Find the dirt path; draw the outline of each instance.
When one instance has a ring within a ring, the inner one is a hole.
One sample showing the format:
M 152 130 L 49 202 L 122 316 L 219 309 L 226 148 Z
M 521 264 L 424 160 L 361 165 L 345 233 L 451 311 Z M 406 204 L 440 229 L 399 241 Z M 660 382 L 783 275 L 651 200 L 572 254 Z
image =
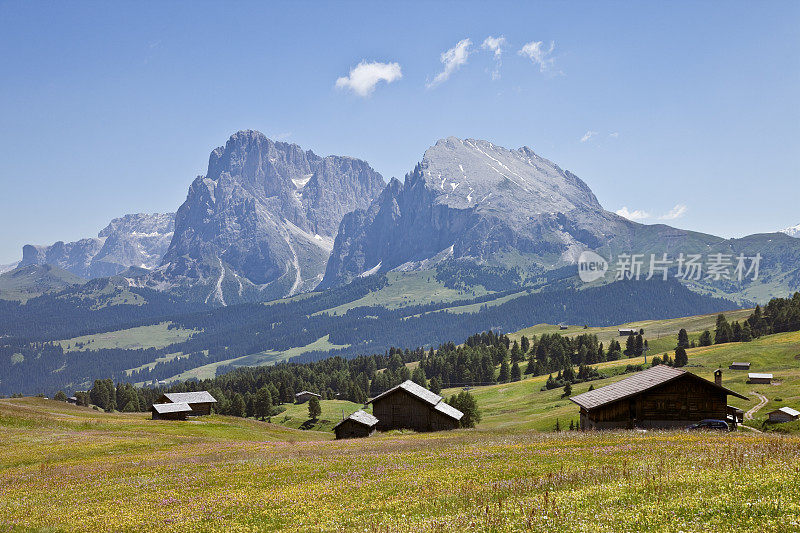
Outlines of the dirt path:
M 744 419 L 748 420 L 752 420 L 754 415 L 765 405 L 767 404 L 768 400 L 765 396 L 755 392 L 751 392 L 750 394 L 758 397 L 760 401 L 758 404 L 744 414 Z

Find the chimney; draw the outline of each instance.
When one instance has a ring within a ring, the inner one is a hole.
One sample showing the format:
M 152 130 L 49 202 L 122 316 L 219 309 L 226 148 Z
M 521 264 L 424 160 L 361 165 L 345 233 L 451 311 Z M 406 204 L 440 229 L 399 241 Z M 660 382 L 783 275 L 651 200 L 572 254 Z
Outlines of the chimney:
M 722 371 L 721 369 L 717 369 L 714 373 L 715 380 L 715 384 L 718 386 L 722 386 Z

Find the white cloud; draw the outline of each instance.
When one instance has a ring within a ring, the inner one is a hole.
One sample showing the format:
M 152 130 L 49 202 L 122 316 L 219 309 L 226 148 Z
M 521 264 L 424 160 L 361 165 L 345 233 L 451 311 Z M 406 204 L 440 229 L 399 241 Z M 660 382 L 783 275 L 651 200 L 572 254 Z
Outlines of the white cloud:
M 659 217 L 659 219 L 664 220 L 672 220 L 680 218 L 684 216 L 688 210 L 687 206 L 682 204 L 677 204 L 666 214 Z
M 614 138 L 616 138 L 615 139 L 619 137 L 619 132 L 613 132 L 609 134 L 609 137 Z
M 472 44 L 471 40 L 468 38 L 460 41 L 452 48 L 442 53 L 439 60 L 444 64 L 444 70 L 435 76 L 433 80 L 426 84 L 427 88 L 432 88 L 447 80 L 453 72 L 454 72 L 461 66 L 466 63 L 470 53 L 469 48 Z
M 618 215 L 633 221 L 644 220 L 642 219 L 652 218 L 648 212 L 642 210 L 638 210 L 630 211 L 627 207 L 623 206 L 622 208 L 617 210 L 616 213 Z
M 599 134 L 595 131 L 587 131 L 580 140 L 581 144 L 589 140 L 593 137 Z
M 500 79 L 500 69 L 502 65 L 502 56 L 503 48 L 507 43 L 505 37 L 501 35 L 500 37 L 496 37 L 488 36 L 482 43 L 481 48 L 485 50 L 489 50 L 493 53 L 495 62 L 495 67 L 492 72 L 492 79 Z
M 549 48 L 545 51 L 542 41 L 532 41 L 527 43 L 518 51 L 518 55 L 527 56 L 534 64 L 539 66 L 540 72 L 544 72 L 548 70 L 553 66 L 554 60 L 550 55 L 554 49 L 554 42 L 551 41 Z
M 355 67 L 351 69 L 348 77 L 341 77 L 336 80 L 336 87 L 342 89 L 350 89 L 358 95 L 362 97 L 367 97 L 373 92 L 377 84 L 381 81 L 388 83 L 395 81 L 402 78 L 401 66 L 397 62 L 392 63 L 370 62 L 364 60 Z

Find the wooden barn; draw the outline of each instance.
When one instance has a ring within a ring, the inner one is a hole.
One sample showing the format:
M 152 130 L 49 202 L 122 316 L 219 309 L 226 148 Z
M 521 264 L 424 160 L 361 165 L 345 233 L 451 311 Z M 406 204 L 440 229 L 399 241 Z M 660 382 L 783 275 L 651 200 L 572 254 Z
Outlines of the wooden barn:
M 750 368 L 750 363 L 748 362 L 734 362 L 729 365 L 729 369 L 732 370 L 749 370 Z
M 781 423 L 790 422 L 800 419 L 800 411 L 787 407 L 782 407 L 769 413 L 768 412 L 769 422 L 777 423 Z
M 627 337 L 631 335 L 637 335 L 641 332 L 640 331 L 639 329 L 631 328 L 624 328 L 618 330 L 619 335 Z
M 381 394 L 370 401 L 373 405 L 373 414 L 378 419 L 377 428 L 380 432 L 395 429 L 410 429 L 421 432 L 455 429 L 459 427 L 463 413 L 443 401 L 442 397 L 409 380 Z
M 379 420 L 374 416 L 362 410 L 358 410 L 340 422 L 333 428 L 337 439 L 359 438 L 371 436 L 376 430 L 376 426 Z
M 159 403 L 155 404 L 151 407 L 152 417 L 153 420 L 186 420 L 188 415 L 193 411 L 189 404 L 182 402 L 178 402 L 176 403 Z
M 216 403 L 216 399 L 207 391 L 199 391 L 197 392 L 173 393 L 165 393 L 159 398 L 158 403 L 183 403 L 188 404 L 191 409 L 189 416 L 209 415 L 211 412 L 212 405 Z
M 773 378 L 773 374 L 769 373 L 748 373 L 748 383 L 753 384 L 771 384 Z
M 321 399 L 321 395 L 305 390 L 295 394 L 295 403 L 300 404 L 307 402 L 314 397 Z
M 613 384 L 569 398 L 580 407 L 581 429 L 656 428 L 669 428 L 684 427 L 691 423 L 706 419 L 727 420 L 734 428 L 737 422 L 737 415 L 728 416 L 727 396 L 731 395 L 747 400 L 744 396 L 721 386 L 722 370 L 715 371 L 715 382 L 711 382 L 684 370 L 663 365 L 657 365 Z

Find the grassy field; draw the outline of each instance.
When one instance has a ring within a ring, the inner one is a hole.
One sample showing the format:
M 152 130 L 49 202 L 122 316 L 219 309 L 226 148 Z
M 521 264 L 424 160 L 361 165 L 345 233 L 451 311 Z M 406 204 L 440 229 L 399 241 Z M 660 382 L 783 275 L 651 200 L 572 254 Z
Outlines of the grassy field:
M 309 420 L 308 409 L 308 403 L 298 404 L 285 404 L 286 411 L 272 418 L 272 422 L 289 428 L 332 432 L 334 427 L 342 418 L 360 409 L 371 412 L 371 405 L 365 408 L 361 405 L 349 401 L 335 400 L 324 400 L 320 402 L 322 413 L 317 420 Z
M 378 305 L 392 309 L 436 302 L 448 302 L 478 297 L 489 293 L 480 285 L 468 291 L 464 291 L 448 288 L 435 279 L 435 271 L 421 271 L 417 272 L 390 272 L 386 273 L 388 285 L 380 290 L 372 292 L 361 298 L 322 312 L 334 315 L 344 314 L 349 310 L 357 307 Z
M 215 377 L 217 370 L 220 366 L 231 365 L 232 367 L 261 366 L 287 360 L 298 355 L 312 351 L 321 350 L 332 350 L 349 347 L 349 345 L 337 345 L 329 342 L 329 335 L 326 335 L 305 346 L 295 347 L 282 351 L 265 351 L 203 365 L 189 370 L 165 380 L 166 382 L 177 381 L 183 381 L 191 379 L 209 379 Z
M 138 327 L 110 332 L 83 336 L 57 341 L 65 351 L 76 351 L 110 349 L 117 349 L 162 348 L 177 343 L 187 341 L 196 331 L 181 328 L 169 329 L 171 322 L 163 322 L 155 325 Z
M 729 403 L 746 411 L 758 403 L 754 392 L 766 396 L 769 401 L 748 424 L 756 428 L 761 428 L 768 412 L 779 407 L 788 406 L 800 410 L 800 331 L 767 336 L 748 343 L 731 343 L 687 350 L 690 364 L 684 369 L 711 381 L 716 368 L 723 368 L 723 385 L 753 399 L 748 401 L 729 396 Z M 541 391 L 548 376 L 536 376 L 517 382 L 472 388 L 471 392 L 476 398 L 483 412 L 482 429 L 524 429 L 551 431 L 558 420 L 562 427 L 578 420 L 578 407 L 567 398 L 562 398 L 563 388 Z M 573 396 L 587 391 L 590 386 L 597 388 L 625 378 L 623 372 L 626 366 L 644 364 L 644 357 L 639 357 L 602 363 L 596 366 L 601 373 L 611 377 L 573 386 Z M 729 364 L 735 361 L 751 362 L 751 372 L 773 372 L 776 381 L 771 385 L 752 385 L 747 383 L 747 372 L 728 370 Z M 451 395 L 462 389 L 447 389 L 442 392 L 443 397 Z
M 26 398 L 0 401 L 0 529 L 14 531 L 366 531 L 370 532 L 529 531 L 794 531 L 800 528 L 800 441 L 797 437 L 761 434 L 691 434 L 680 432 L 537 433 L 528 431 L 462 430 L 433 434 L 390 433 L 367 439 L 328 442 L 329 434 L 287 429 L 259 422 L 215 416 L 188 422 L 149 421 L 142 414 L 107 414 L 50 401 Z
M 519 340 L 523 334 L 527 336 L 557 333 L 567 336 L 573 336 L 586 333 L 596 334 L 601 342 L 607 347 L 612 338 L 618 340 L 624 347 L 626 338 L 619 336 L 618 329 L 645 329 L 644 337 L 648 340 L 651 354 L 659 354 L 666 351 L 671 353 L 675 347 L 678 331 L 682 328 L 686 329 L 690 339 L 697 341 L 704 330 L 714 331 L 718 313 L 712 314 L 661 320 L 643 320 L 620 325 L 605 327 L 589 327 L 584 329 L 583 325 L 568 325 L 566 330 L 561 330 L 559 325 L 541 324 L 524 329 L 509 335 L 512 340 Z M 741 321 L 752 315 L 753 309 L 742 309 L 723 313 L 729 322 Z

